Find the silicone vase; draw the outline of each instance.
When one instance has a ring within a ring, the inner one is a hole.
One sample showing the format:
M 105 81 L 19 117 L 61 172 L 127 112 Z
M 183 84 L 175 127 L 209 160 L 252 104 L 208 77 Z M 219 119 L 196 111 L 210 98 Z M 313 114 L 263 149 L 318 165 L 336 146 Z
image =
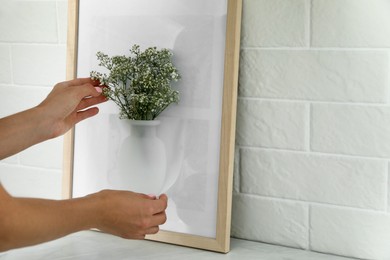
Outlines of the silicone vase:
M 155 120 L 156 121 L 127 120 L 129 129 L 130 135 L 123 140 L 119 153 L 117 169 L 115 176 L 111 176 L 117 188 L 148 194 L 153 194 L 158 195 L 163 188 L 166 175 L 166 153 L 164 143 L 156 136 L 156 129 L 160 122 Z

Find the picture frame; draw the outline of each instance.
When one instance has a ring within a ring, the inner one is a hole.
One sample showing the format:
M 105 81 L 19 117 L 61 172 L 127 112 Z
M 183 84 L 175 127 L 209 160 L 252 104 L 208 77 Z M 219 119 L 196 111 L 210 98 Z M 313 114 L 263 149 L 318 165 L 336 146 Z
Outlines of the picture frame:
M 178 53 L 179 72 L 183 68 L 183 81 L 192 88 L 183 89 L 184 97 L 184 105 L 175 107 L 163 117 L 162 122 L 170 122 L 168 118 L 175 118 L 176 114 L 180 114 L 180 122 L 185 122 L 184 137 L 174 141 L 185 147 L 186 151 L 182 152 L 176 147 L 171 148 L 172 158 L 179 153 L 188 158 L 187 164 L 192 164 L 193 168 L 182 166 L 178 172 L 183 175 L 184 169 L 195 172 L 190 176 L 200 176 L 201 170 L 208 173 L 199 178 L 194 178 L 182 185 L 181 191 L 199 192 L 199 187 L 206 187 L 210 183 L 213 196 L 204 198 L 192 204 L 198 203 L 199 214 L 192 209 L 185 214 L 196 216 L 176 227 L 177 222 L 167 223 L 167 228 L 162 227 L 158 234 L 146 236 L 151 240 L 225 253 L 230 250 L 230 233 L 236 114 L 242 0 L 81 0 L 68 0 L 67 80 L 89 76 L 84 74 L 95 69 L 89 64 L 96 63 L 95 48 L 101 48 L 107 51 L 114 49 L 123 54 L 123 46 L 129 39 L 135 43 L 143 42 L 173 49 L 174 56 Z M 81 123 L 67 133 L 64 138 L 63 198 L 67 199 L 83 195 L 104 188 L 112 188 L 107 184 L 99 184 L 99 174 L 93 175 L 86 170 L 92 164 L 88 156 L 78 156 L 78 150 L 88 149 L 93 141 L 89 140 L 93 123 L 103 129 L 103 134 L 112 130 L 112 122 L 119 122 L 104 113 L 112 108 L 102 108 L 98 115 L 87 121 L 96 120 L 91 123 Z M 169 205 L 175 204 L 175 198 L 179 200 L 176 206 L 177 213 L 191 207 L 191 198 L 199 196 L 184 196 L 178 189 L 170 198 Z M 118 148 L 109 141 L 92 148 L 103 152 Z M 204 233 L 198 234 L 202 219 L 194 219 L 203 214 L 212 224 L 206 226 Z M 125 24 L 131 37 L 122 31 L 116 32 L 120 24 Z M 204 170 L 202 165 L 215 165 L 217 170 L 209 174 L 208 166 Z M 115 156 L 111 153 L 98 160 L 115 160 Z M 157 25 L 161 27 L 154 29 L 160 33 L 153 35 L 149 29 Z M 179 176 L 167 191 L 174 189 Z M 197 142 L 204 144 L 201 148 L 187 148 L 197 146 Z M 137 26 L 129 29 L 134 23 L 141 23 L 143 27 Z M 210 143 L 220 145 L 210 149 Z M 199 46 L 203 46 L 195 52 L 190 51 Z M 198 186 L 191 187 L 200 181 L 205 181 Z M 208 129 L 209 135 L 204 134 L 203 129 Z M 168 205 L 167 216 L 169 222 L 170 214 Z M 207 99 L 204 106 L 198 104 Z M 166 135 L 168 142 L 173 138 Z M 104 147 L 109 143 L 113 148 Z M 160 131 L 162 136 L 168 131 Z M 166 123 L 167 130 L 171 124 Z M 171 35 L 176 35 L 172 41 Z M 191 90 L 196 92 L 186 93 Z M 101 183 L 105 183 L 102 177 Z

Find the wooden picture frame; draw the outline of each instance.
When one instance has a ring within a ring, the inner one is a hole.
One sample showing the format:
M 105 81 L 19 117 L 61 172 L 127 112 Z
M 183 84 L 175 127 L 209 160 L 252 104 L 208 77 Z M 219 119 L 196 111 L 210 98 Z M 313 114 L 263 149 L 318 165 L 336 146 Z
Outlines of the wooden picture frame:
M 220 123 L 219 171 L 217 173 L 216 213 L 215 236 L 211 237 L 182 232 L 171 231 L 162 229 L 157 235 L 147 236 L 147 239 L 169 243 L 225 253 L 229 251 L 230 247 L 230 234 L 233 168 L 235 135 L 238 72 L 240 41 L 240 28 L 241 20 L 242 0 L 218 0 L 225 2 L 226 10 L 221 10 L 226 14 L 221 16 L 224 18 L 225 34 L 223 63 L 223 70 L 221 90 L 222 95 Z M 68 32 L 67 55 L 67 79 L 70 80 L 79 77 L 85 77 L 89 75 L 78 75 L 78 59 L 83 55 L 92 55 L 84 53 L 79 53 L 79 33 L 80 21 L 79 17 L 85 11 L 80 9 L 80 3 L 87 0 L 68 0 Z M 75 138 L 75 127 L 65 135 L 64 144 L 63 192 L 63 199 L 73 198 L 76 172 L 74 170 L 76 160 L 83 160 L 79 157 L 75 158 L 75 145 L 78 141 Z M 173 0 L 169 3 L 196 3 L 200 0 L 186 0 L 178 1 Z M 94 6 L 99 5 L 98 3 L 108 2 L 113 3 L 119 1 L 101 0 L 94 0 Z M 127 0 L 128 4 L 134 0 Z M 165 0 L 158 0 L 161 2 L 167 1 Z M 81 36 L 86 37 L 85 33 Z M 210 2 L 217 0 L 208 0 Z

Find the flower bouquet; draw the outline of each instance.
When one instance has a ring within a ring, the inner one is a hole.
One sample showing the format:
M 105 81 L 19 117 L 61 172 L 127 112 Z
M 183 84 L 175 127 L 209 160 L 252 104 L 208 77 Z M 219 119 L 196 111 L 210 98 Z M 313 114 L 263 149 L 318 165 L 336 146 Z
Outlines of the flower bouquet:
M 99 61 L 99 65 L 107 69 L 108 73 L 104 73 L 92 71 L 90 75 L 92 79 L 99 80 L 101 85 L 108 86 L 103 89 L 103 94 L 109 99 L 115 102 L 120 109 L 120 118 L 134 120 L 153 120 L 172 103 L 178 103 L 179 99 L 179 92 L 171 88 L 171 82 L 180 80 L 180 76 L 177 69 L 173 64 L 171 60 L 173 53 L 167 49 L 163 49 L 159 50 L 155 47 L 150 47 L 141 52 L 139 45 L 133 45 L 130 51 L 131 56 L 115 56 L 111 57 L 101 52 L 96 53 Z

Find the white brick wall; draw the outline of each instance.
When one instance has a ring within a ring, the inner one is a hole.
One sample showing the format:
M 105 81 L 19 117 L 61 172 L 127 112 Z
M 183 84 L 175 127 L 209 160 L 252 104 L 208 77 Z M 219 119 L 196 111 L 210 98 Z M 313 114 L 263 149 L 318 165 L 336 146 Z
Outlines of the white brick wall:
M 307 16 L 309 13 L 309 0 L 275 0 L 271 1 L 267 0 L 244 0 L 246 5 L 245 14 L 242 20 L 242 45 L 249 47 L 256 47 L 260 45 L 264 47 L 287 46 L 295 47 L 306 46 L 309 39 L 308 38 Z
M 359 258 L 376 259 L 390 259 L 390 195 L 389 191 L 390 133 L 390 0 L 244 0 L 237 127 L 232 234 L 237 237 Z
M 244 0 L 237 128 L 237 141 L 235 165 L 232 234 L 237 237 L 322 252 L 369 259 L 390 259 L 390 177 L 390 69 L 389 65 L 390 47 L 390 0 Z M 0 6 L 0 117 L 5 116 L 38 104 L 50 90 L 50 86 L 65 79 L 66 0 L 3 0 Z M 60 138 L 37 146 L 0 162 L 0 180 L 14 195 L 60 198 L 62 142 Z
M 242 148 L 241 151 L 241 192 L 248 194 L 255 194 L 270 197 L 284 198 L 305 201 L 379 210 L 386 210 L 387 192 L 386 184 L 387 178 L 387 162 L 382 160 L 358 159 L 335 156 L 319 155 L 302 152 L 294 152 L 277 150 L 247 149 Z
M 304 150 L 306 139 L 305 141 L 306 132 L 305 121 L 308 108 L 305 104 L 294 102 L 277 102 L 262 100 L 240 99 L 238 103 L 239 108 L 237 118 L 237 131 L 236 138 L 237 144 L 245 146 L 258 146 L 274 148 L 283 148 L 295 150 Z
M 390 106 L 382 105 L 361 105 L 339 104 L 312 104 L 311 129 L 311 146 L 313 151 L 344 154 L 365 156 L 370 157 L 377 157 L 390 158 Z
M 280 244 L 292 247 L 307 249 L 308 245 L 307 243 L 309 234 L 308 231 L 309 224 L 308 217 L 308 206 L 304 203 L 271 199 L 264 198 L 256 196 L 241 194 L 234 195 L 234 201 L 232 215 L 233 236 L 244 237 L 249 240 L 266 241 L 269 243 Z
M 387 101 L 389 62 L 389 56 L 387 52 L 373 50 L 369 51 L 343 50 L 314 50 L 310 49 L 300 50 L 295 49 L 285 50 L 248 49 L 244 48 L 241 53 L 240 86 L 240 97 L 252 97 L 325 101 L 383 103 Z
M 65 80 L 67 9 L 67 0 L 52 1 L 42 0 L 2 0 L 0 7 L 0 118 L 34 106 L 43 100 L 50 91 L 52 86 L 56 83 Z M 62 137 L 34 146 L 19 154 L 6 159 L 0 162 L 0 180 L 8 191 L 17 196 L 50 198 L 57 199 L 61 198 Z
M 63 79 L 65 74 L 65 68 L 64 57 L 66 57 L 66 50 L 63 45 L 48 45 L 44 44 L 36 45 L 31 44 L 29 45 L 15 45 L 11 47 L 13 61 L 12 59 L 14 83 L 20 85 L 35 85 L 42 86 L 46 85 L 50 86 L 59 79 Z
M 390 8 L 388 0 L 374 0 L 370 1 L 364 0 L 312 0 L 312 17 L 311 24 L 312 46 L 317 47 L 349 47 L 353 48 L 360 47 L 390 47 L 390 16 L 388 12 Z
M 382 212 L 368 211 L 334 207 L 321 206 L 313 205 L 310 210 L 310 239 L 313 250 L 324 252 L 332 252 L 333 254 L 348 255 L 361 258 L 370 259 L 389 259 L 390 251 L 389 243 L 390 239 L 390 219 L 388 215 Z
M 0 84 L 4 84 L 11 83 L 12 81 L 11 74 L 11 70 L 10 51 L 9 46 L 4 46 L 0 45 Z
M 41 43 L 58 43 L 57 26 L 56 1 L 35 1 L 23 0 L 19 1 L 3 0 L 0 12 L 0 41 L 5 42 Z

